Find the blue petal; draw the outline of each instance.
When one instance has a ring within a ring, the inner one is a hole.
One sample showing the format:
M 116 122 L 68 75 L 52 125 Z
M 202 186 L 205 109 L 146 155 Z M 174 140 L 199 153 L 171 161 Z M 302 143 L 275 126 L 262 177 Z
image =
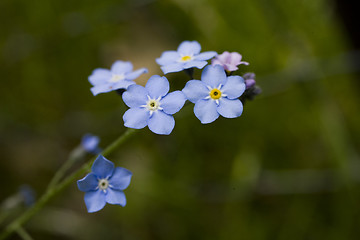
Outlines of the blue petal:
M 166 65 L 161 67 L 161 69 L 164 73 L 165 74 L 173 72 L 178 72 L 184 70 L 184 63 L 173 63 L 175 64 Z
M 157 134 L 165 135 L 169 135 L 172 131 L 175 125 L 175 121 L 173 117 L 163 112 L 158 110 L 159 111 L 154 112 L 148 122 L 148 126 L 151 131 Z
M 202 99 L 198 101 L 197 101 L 194 108 L 194 112 L 196 117 L 204 124 L 210 123 L 216 120 L 219 116 L 219 115 L 216 109 L 216 104 L 214 100 L 206 100 Z
M 147 83 L 145 87 L 148 92 L 150 97 L 153 99 L 157 99 L 157 98 L 165 96 L 168 93 L 169 89 L 169 83 L 166 77 L 161 77 L 157 75 L 152 75 L 154 76 L 151 76 Z
M 128 170 L 124 168 L 120 167 L 116 167 L 114 172 L 112 176 L 109 180 L 109 185 L 110 183 L 111 188 L 119 190 L 123 190 L 127 188 L 129 186 L 132 175 L 132 173 Z
M 129 128 L 139 129 L 144 128 L 147 124 L 148 126 L 148 121 L 150 113 L 149 112 L 146 108 L 130 108 L 124 113 L 123 118 L 124 122 L 124 126 L 128 127 Z
M 246 88 L 245 82 L 243 78 L 239 76 L 231 76 L 229 77 L 228 77 L 226 82 L 224 86 L 221 89 L 222 93 L 226 94 L 228 99 L 235 99 L 241 96 L 244 92 Z
M 145 68 L 140 68 L 142 69 L 139 69 L 133 72 L 126 74 L 125 79 L 128 80 L 133 80 L 139 77 L 141 74 L 146 73 L 149 71 Z
M 101 190 L 96 190 L 98 191 L 94 191 L 86 192 L 84 198 L 84 199 L 87 209 L 89 213 L 96 212 L 102 209 L 106 204 L 105 195 Z
M 206 64 L 207 66 L 207 61 L 203 61 L 191 60 L 193 61 L 186 62 L 183 67 L 186 69 L 190 68 L 195 67 L 199 69 L 202 69 Z
M 88 79 L 91 84 L 95 86 L 96 85 L 106 83 L 112 76 L 111 72 L 107 69 L 97 68 L 99 69 L 95 69 L 92 73 L 93 74 L 89 76 Z
M 202 81 L 209 86 L 213 88 L 215 88 L 219 87 L 220 84 L 225 84 L 227 77 L 224 69 L 222 66 L 218 65 L 212 66 L 210 65 L 206 67 L 205 68 L 202 73 L 201 78 Z
M 195 60 L 208 60 L 216 56 L 218 54 L 214 51 L 206 51 L 208 52 L 204 52 L 199 54 L 195 56 Z
M 188 100 L 194 103 L 195 103 L 199 100 L 204 98 L 207 96 L 209 96 L 209 90 L 203 82 L 198 80 L 191 80 L 187 82 L 186 85 L 182 91 L 185 95 Z
M 93 191 L 98 187 L 98 180 L 95 174 L 93 173 L 89 173 L 82 179 L 77 181 L 77 183 L 79 190 L 84 192 Z
M 130 86 L 136 84 L 134 81 L 126 80 L 121 80 L 121 81 L 115 83 L 114 82 L 112 87 L 114 90 L 121 89 L 126 89 Z
M 175 63 L 179 58 L 180 60 L 180 55 L 175 51 L 166 51 L 162 53 L 161 57 L 156 59 L 156 62 L 160 65 L 167 65 Z
M 125 195 L 121 190 L 117 190 L 109 188 L 107 189 L 106 198 L 106 202 L 112 204 L 120 205 L 124 207 L 126 204 L 126 199 Z
M 221 98 L 219 102 L 220 102 L 218 107 L 217 108 L 218 113 L 224 117 L 229 118 L 234 118 L 238 117 L 242 114 L 243 108 L 243 106 L 240 100 L 239 99 L 235 99 L 231 100 L 226 98 Z
M 160 102 L 160 106 L 162 107 L 164 112 L 168 114 L 174 114 L 180 110 L 183 106 L 186 100 L 185 95 L 180 91 L 174 91 L 165 96 Z
M 101 179 L 110 177 L 113 173 L 114 169 L 114 163 L 108 160 L 104 157 L 101 155 L 100 154 L 94 162 L 91 169 L 94 174 L 99 178 Z
M 131 108 L 138 107 L 145 105 L 148 100 L 147 95 L 148 95 L 148 91 L 142 86 L 138 85 L 132 85 L 128 87 L 127 91 L 124 92 L 122 98 L 126 105 Z
M 196 55 L 200 53 L 201 49 L 201 45 L 196 41 L 183 41 L 179 46 L 177 50 L 181 55 Z
M 120 61 L 116 61 L 112 66 L 111 68 L 111 72 L 115 74 L 124 74 L 132 71 L 133 66 L 132 66 L 131 62 Z
M 98 85 L 97 85 L 93 87 L 90 89 L 94 96 L 95 96 L 100 93 L 104 93 L 109 92 L 115 90 L 113 87 L 113 83 L 104 83 L 106 84 Z

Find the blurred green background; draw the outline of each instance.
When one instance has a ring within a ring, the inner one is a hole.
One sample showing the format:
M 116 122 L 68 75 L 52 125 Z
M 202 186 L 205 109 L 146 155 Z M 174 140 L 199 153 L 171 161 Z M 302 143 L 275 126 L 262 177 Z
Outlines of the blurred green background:
M 137 79 L 143 85 L 151 75 L 163 73 L 154 61 L 164 50 L 174 50 L 183 40 L 196 40 L 201 43 L 203 51 L 238 51 L 250 65 L 241 67 L 238 73 L 255 72 L 263 93 L 253 101 L 246 102 L 242 117 L 235 119 L 220 118 L 213 123 L 203 126 L 194 115 L 191 104 L 175 115 L 176 127 L 170 136 L 157 136 L 145 128 L 109 157 L 115 164 L 130 169 L 134 175 L 130 187 L 125 190 L 128 203 L 125 208 L 109 205 L 98 213 L 88 214 L 83 201 L 83 193 L 78 190 L 75 182 L 24 226 L 34 239 L 246 239 L 252 240 L 275 239 L 358 239 L 360 222 L 360 166 L 359 66 L 359 55 L 338 11 L 339 6 L 330 0 L 255 0 L 249 1 L 227 0 L 177 0 L 157 1 L 149 0 L 97 1 L 1 0 L 0 5 L 0 66 L 1 76 L 0 99 L 0 163 L 1 201 L 15 193 L 23 183 L 32 186 L 38 196 L 42 194 L 52 176 L 86 132 L 101 136 L 100 146 L 104 147 L 125 131 L 122 118 L 126 108 L 120 97 L 114 92 L 92 96 L 87 78 L 96 67 L 109 68 L 115 60 L 132 61 L 135 69 L 147 67 L 150 72 Z M 172 73 L 167 75 L 174 89 L 183 87 L 188 78 L 184 73 Z M 2 227 L 15 216 L 7 218 Z M 15 233 L 10 239 L 20 239 Z

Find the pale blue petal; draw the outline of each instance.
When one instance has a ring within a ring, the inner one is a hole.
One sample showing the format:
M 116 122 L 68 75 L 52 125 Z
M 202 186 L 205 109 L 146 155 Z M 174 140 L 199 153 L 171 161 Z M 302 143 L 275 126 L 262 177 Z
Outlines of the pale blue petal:
M 183 41 L 179 46 L 177 50 L 179 54 L 184 55 L 196 55 L 200 53 L 201 49 L 201 45 L 196 41 Z
M 222 93 L 227 95 L 227 98 L 230 99 L 235 99 L 241 96 L 244 92 L 246 88 L 245 82 L 243 78 L 239 76 L 232 76 L 228 77 L 226 82 L 224 86 L 221 89 Z
M 124 122 L 124 126 L 125 126 L 129 128 L 140 129 L 145 127 L 148 123 L 149 115 L 149 111 L 145 108 L 130 108 L 124 113 L 123 118 Z
M 160 102 L 160 106 L 162 107 L 164 112 L 168 114 L 174 114 L 180 110 L 183 106 L 186 100 L 185 95 L 180 91 L 174 91 L 165 96 Z
M 148 126 L 151 131 L 157 134 L 165 135 L 169 135 L 172 131 L 175 125 L 175 121 L 173 117 L 163 112 L 158 110 L 159 111 L 154 112 L 148 122 Z
M 210 65 L 206 67 L 205 68 L 202 73 L 201 78 L 202 81 L 209 86 L 213 88 L 215 88 L 219 87 L 220 84 L 225 84 L 227 77 L 224 69 L 222 66 L 218 65 L 212 66 Z
M 194 103 L 198 102 L 197 101 L 206 97 L 209 96 L 209 90 L 203 82 L 198 80 L 191 80 L 187 82 L 183 90 L 182 91 L 185 95 L 188 100 Z
M 219 106 L 217 108 L 218 113 L 224 117 L 229 118 L 234 118 L 238 117 L 242 114 L 243 108 L 243 106 L 240 100 L 239 99 L 235 99 L 231 100 L 226 98 L 221 98 L 219 102 Z
M 210 123 L 216 120 L 219 116 L 218 111 L 217 113 L 216 106 L 217 108 L 215 101 L 213 100 L 207 99 L 209 100 L 200 99 L 202 100 L 197 101 L 194 108 L 194 112 L 196 117 L 204 124 Z
M 131 108 L 138 107 L 145 105 L 148 100 L 147 95 L 148 95 L 148 91 L 142 86 L 134 84 L 128 87 L 127 91 L 124 92 L 122 96 L 124 102 L 127 106 Z
M 114 82 L 112 87 L 114 90 L 121 89 L 125 89 L 125 90 L 130 86 L 136 84 L 134 81 L 122 80 L 120 81 L 115 83 Z
M 126 204 L 126 199 L 125 195 L 121 190 L 117 190 L 109 188 L 107 189 L 106 198 L 106 202 L 110 204 L 114 204 L 123 206 L 123 208 Z
M 112 77 L 112 73 L 107 69 L 98 68 L 97 70 L 96 68 L 88 78 L 89 82 L 93 85 L 95 86 L 96 85 L 105 83 Z
M 94 191 L 86 192 L 84 198 L 85 204 L 89 213 L 96 212 L 102 209 L 106 204 L 105 195 L 101 190 L 96 190 L 98 191 Z
M 99 178 L 101 179 L 110 177 L 113 173 L 114 169 L 114 163 L 108 160 L 104 157 L 101 155 L 100 154 L 94 162 L 91 169 L 94 174 Z
M 106 83 L 104 84 L 95 86 L 90 89 L 94 96 L 98 95 L 97 94 L 109 92 L 115 90 L 113 87 L 113 83 Z
M 97 176 L 93 173 L 89 173 L 82 179 L 77 181 L 77 183 L 79 190 L 84 192 L 93 191 L 98 187 L 98 181 Z
M 195 56 L 195 60 L 208 60 L 216 56 L 217 54 L 217 52 L 213 51 L 206 51 L 208 52 L 204 52 L 199 54 Z
M 120 61 L 116 61 L 112 66 L 111 68 L 111 72 L 115 74 L 124 74 L 132 71 L 133 66 L 132 66 L 131 62 Z
M 132 174 L 129 170 L 126 169 L 121 167 L 116 167 L 113 174 L 109 180 L 110 187 L 114 189 L 121 190 L 122 190 L 126 189 L 129 185 L 131 180 Z
M 142 69 L 139 69 L 133 72 L 126 74 L 125 77 L 126 80 L 133 80 L 137 78 L 142 74 L 146 73 L 149 71 L 145 68 L 140 68 Z
M 180 59 L 180 55 L 175 51 L 166 51 L 162 53 L 161 57 L 156 59 L 156 62 L 160 65 L 167 65 L 175 63 Z
M 151 76 L 147 83 L 145 87 L 148 92 L 150 97 L 153 99 L 157 99 L 157 98 L 165 96 L 168 93 L 169 89 L 169 83 L 166 77 L 161 77 L 157 75 L 152 75 L 154 76 Z
M 195 67 L 199 69 L 202 69 L 206 64 L 207 66 L 207 61 L 203 61 L 191 60 L 193 61 L 185 62 L 185 63 L 183 67 L 186 69 L 190 68 Z
M 184 63 L 173 63 L 175 64 L 166 65 L 161 67 L 161 69 L 164 73 L 165 74 L 173 72 L 178 72 L 184 70 Z

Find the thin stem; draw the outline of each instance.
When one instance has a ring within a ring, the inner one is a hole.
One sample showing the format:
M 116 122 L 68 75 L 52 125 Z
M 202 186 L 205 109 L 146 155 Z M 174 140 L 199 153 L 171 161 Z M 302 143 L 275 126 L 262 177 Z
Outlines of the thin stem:
M 94 158 L 89 161 L 85 163 L 75 172 L 66 178 L 61 182 L 55 186 L 47 190 L 37 202 L 30 208 L 8 225 L 5 229 L 0 236 L 0 240 L 3 240 L 15 231 L 16 231 L 35 214 L 45 206 L 54 196 L 62 191 L 71 184 L 82 175 L 90 170 L 95 158 Z M 104 156 L 106 156 L 111 153 L 128 139 L 136 131 L 133 129 L 129 129 L 125 132 L 117 139 L 106 148 L 101 154 Z
M 22 239 L 27 240 L 33 240 L 33 238 L 29 235 L 27 231 L 21 227 L 20 227 L 16 230 L 18 234 Z
M 71 153 L 68 159 L 67 160 L 60 168 L 55 174 L 53 178 L 51 180 L 48 186 L 47 190 L 53 188 L 61 179 L 76 161 L 83 155 L 84 151 L 81 147 L 76 147 Z

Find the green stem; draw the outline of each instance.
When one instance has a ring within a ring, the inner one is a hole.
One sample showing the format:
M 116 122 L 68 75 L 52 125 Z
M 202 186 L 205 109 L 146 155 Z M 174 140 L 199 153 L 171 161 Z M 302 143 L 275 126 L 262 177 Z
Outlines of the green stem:
M 68 159 L 60 168 L 55 174 L 53 178 L 51 180 L 48 186 L 47 190 L 48 190 L 54 187 L 61 179 L 71 167 L 83 154 L 81 154 L 85 151 L 80 147 L 76 147 L 71 153 Z
M 16 230 L 20 237 L 25 240 L 33 240 L 33 238 L 29 235 L 27 231 L 21 227 L 20 227 Z
M 15 231 L 16 231 L 25 223 L 35 214 L 40 210 L 57 194 L 63 191 L 67 187 L 71 184 L 75 182 L 79 177 L 90 170 L 92 165 L 95 158 L 84 164 L 75 172 L 66 178 L 61 182 L 55 186 L 47 190 L 34 205 L 17 218 L 7 226 L 0 236 L 0 240 L 2 240 L 6 238 Z M 111 153 L 128 139 L 135 131 L 134 129 L 129 129 L 117 139 L 104 150 L 101 154 L 104 156 L 106 156 Z

